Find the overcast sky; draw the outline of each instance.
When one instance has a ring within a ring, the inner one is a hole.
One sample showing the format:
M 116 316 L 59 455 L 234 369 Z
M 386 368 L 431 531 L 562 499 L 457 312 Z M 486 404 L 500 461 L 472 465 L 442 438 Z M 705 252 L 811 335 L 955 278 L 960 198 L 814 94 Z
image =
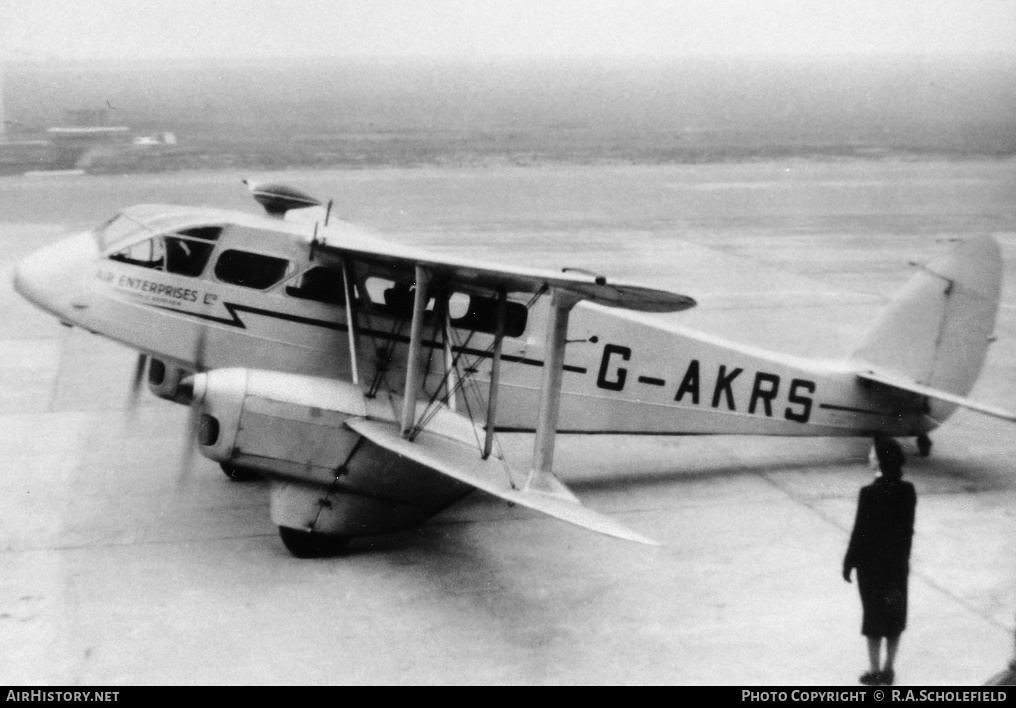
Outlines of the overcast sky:
M 1002 52 L 1016 55 L 1016 0 L 114 0 L 0 0 L 0 48 L 9 59 L 60 59 L 279 56 L 460 56 L 484 58 L 502 56 L 679 56 L 691 54 L 796 54 L 889 52 L 923 53 Z

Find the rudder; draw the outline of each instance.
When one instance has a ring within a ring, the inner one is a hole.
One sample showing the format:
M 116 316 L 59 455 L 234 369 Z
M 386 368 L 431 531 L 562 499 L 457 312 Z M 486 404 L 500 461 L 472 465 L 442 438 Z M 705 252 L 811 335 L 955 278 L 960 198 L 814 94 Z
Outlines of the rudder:
M 881 314 L 851 358 L 861 367 L 875 369 L 953 394 L 966 396 L 972 388 L 982 368 L 995 325 L 1002 284 L 1001 249 L 993 237 L 984 235 L 958 243 L 947 254 L 934 260 L 910 280 Z M 934 418 L 943 419 L 955 407 L 931 411 Z

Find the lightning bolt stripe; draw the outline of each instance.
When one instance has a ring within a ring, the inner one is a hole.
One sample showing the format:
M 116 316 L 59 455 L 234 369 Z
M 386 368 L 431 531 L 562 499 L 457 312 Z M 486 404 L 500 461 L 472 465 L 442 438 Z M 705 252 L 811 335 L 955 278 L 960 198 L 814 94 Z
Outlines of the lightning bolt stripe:
M 306 317 L 233 303 L 223 302 L 225 308 L 231 317 L 227 318 L 158 305 L 151 305 L 158 309 L 240 329 L 247 329 L 246 324 L 240 316 L 241 312 L 311 326 L 344 332 L 348 331 L 347 325 L 332 321 Z M 408 344 L 409 336 L 367 328 L 362 328 L 360 333 L 374 338 L 392 340 Z M 540 367 L 544 365 L 543 361 L 520 356 L 502 355 L 502 361 Z M 455 346 L 453 351 L 490 359 L 492 354 L 483 350 L 465 347 Z M 568 372 L 583 374 L 587 373 L 588 368 L 565 364 L 563 369 Z M 423 345 L 433 349 L 443 349 L 443 343 L 425 339 Z

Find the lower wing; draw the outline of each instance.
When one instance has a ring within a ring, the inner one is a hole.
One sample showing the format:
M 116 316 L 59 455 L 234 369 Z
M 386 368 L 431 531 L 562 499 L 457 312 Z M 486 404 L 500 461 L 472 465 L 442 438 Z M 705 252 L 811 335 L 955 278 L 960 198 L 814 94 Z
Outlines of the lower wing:
M 518 504 L 587 529 L 622 539 L 652 545 L 658 544 L 604 515 L 583 506 L 566 487 L 558 482 L 551 491 L 514 488 L 505 470 L 503 461 L 495 458 L 481 459 L 476 448 L 442 435 L 425 430 L 418 433 L 412 442 L 402 438 L 398 423 L 360 418 L 346 420 L 345 425 L 373 443 L 441 473 L 510 502 Z

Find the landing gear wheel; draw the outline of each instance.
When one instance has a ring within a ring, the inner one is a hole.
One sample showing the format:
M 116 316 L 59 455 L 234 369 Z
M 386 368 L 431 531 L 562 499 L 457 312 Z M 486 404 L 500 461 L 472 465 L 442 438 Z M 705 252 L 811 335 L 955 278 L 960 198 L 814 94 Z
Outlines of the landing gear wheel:
M 225 475 L 231 480 L 237 482 L 245 482 L 254 480 L 258 478 L 258 474 L 254 471 L 248 468 L 240 467 L 227 463 L 220 463 L 220 467 Z
M 925 434 L 921 434 L 917 436 L 916 441 L 919 457 L 925 457 L 929 456 L 932 446 L 932 440 Z
M 334 556 L 343 552 L 348 544 L 350 537 L 329 535 L 280 526 L 279 531 L 280 537 L 287 550 L 294 556 L 298 558 L 322 558 Z

